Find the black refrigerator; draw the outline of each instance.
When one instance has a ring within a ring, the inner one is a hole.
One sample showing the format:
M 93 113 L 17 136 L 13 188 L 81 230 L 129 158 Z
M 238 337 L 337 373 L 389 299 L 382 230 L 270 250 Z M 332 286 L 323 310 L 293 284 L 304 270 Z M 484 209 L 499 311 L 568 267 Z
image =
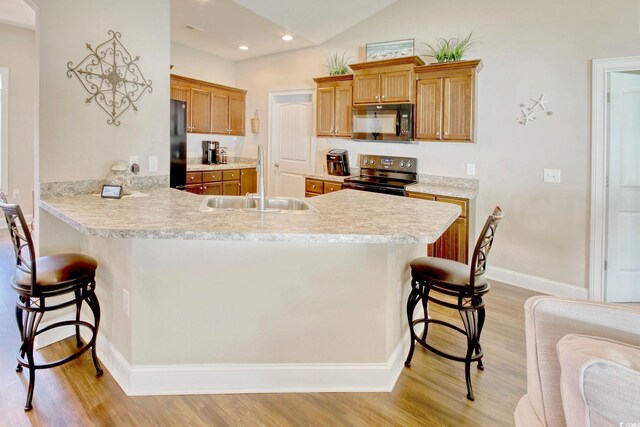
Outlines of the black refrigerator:
M 175 100 L 171 100 L 170 113 L 171 120 L 170 137 L 170 187 L 181 190 L 186 190 L 187 155 L 186 112 L 186 102 Z

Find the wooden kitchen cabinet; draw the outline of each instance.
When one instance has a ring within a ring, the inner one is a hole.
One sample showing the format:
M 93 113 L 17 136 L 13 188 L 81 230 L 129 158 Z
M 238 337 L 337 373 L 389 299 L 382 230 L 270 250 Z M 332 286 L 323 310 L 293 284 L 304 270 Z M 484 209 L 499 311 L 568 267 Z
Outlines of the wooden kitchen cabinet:
M 434 64 L 415 68 L 416 78 L 416 101 L 415 140 L 454 142 L 473 142 L 475 137 L 477 78 L 477 74 L 482 68 L 481 60 Z
M 244 94 L 235 93 L 228 91 L 217 90 L 213 92 L 212 101 L 212 132 L 217 134 L 240 135 L 244 135 L 245 123 L 245 101 Z
M 201 195 L 203 194 L 203 189 L 202 184 L 189 184 L 185 185 L 185 190 L 190 193 Z
M 414 69 L 418 66 L 424 65 L 424 61 L 417 56 L 354 64 L 349 67 L 354 71 L 353 82 L 353 105 L 359 105 L 393 103 L 415 103 L 415 96 L 414 80 L 415 78 Z
M 461 207 L 461 214 L 434 244 L 428 245 L 427 250 L 428 255 L 452 260 L 468 264 L 470 259 L 470 243 L 469 239 L 475 236 L 474 218 L 475 206 L 475 200 L 443 196 L 421 193 L 408 192 L 409 197 L 433 201 L 456 204 Z
M 235 169 L 198 172 L 187 172 L 187 180 L 186 191 L 191 193 L 203 195 L 244 195 L 247 193 L 255 193 L 257 177 L 255 168 L 249 169 Z
M 257 193 L 257 172 L 255 168 L 251 169 L 242 169 L 240 172 L 240 194 L 245 195 L 248 193 Z
M 342 183 L 337 181 L 324 180 L 313 178 L 305 177 L 305 197 L 313 197 L 319 195 L 333 192 L 342 190 Z
M 187 133 L 204 133 L 234 135 L 241 136 L 245 135 L 245 116 L 246 94 L 245 90 L 229 87 L 175 75 L 171 75 L 171 99 L 176 99 L 187 103 Z
M 221 182 L 212 182 L 210 183 L 203 183 L 202 187 L 203 189 L 202 194 L 205 195 L 223 195 L 222 184 Z
M 336 76 L 313 78 L 317 85 L 316 100 L 317 98 L 317 121 L 316 132 L 317 136 L 330 137 L 351 137 L 352 109 L 352 87 L 353 75 L 343 75 L 341 76 Z
M 210 91 L 193 88 L 190 91 L 190 112 L 191 114 L 189 127 L 192 133 L 208 133 L 212 132 L 211 123 L 211 116 L 212 108 L 211 101 L 212 95 Z
M 223 181 L 222 184 L 222 193 L 223 195 L 234 196 L 239 196 L 240 194 L 240 181 Z

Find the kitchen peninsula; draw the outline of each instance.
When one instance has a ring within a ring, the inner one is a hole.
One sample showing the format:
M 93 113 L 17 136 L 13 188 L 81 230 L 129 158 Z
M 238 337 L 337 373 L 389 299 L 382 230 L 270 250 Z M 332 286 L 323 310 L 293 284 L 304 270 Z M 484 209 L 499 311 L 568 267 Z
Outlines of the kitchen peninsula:
M 128 395 L 203 393 L 319 391 L 390 391 L 401 371 L 405 350 L 403 339 L 408 331 L 403 307 L 409 290 L 409 260 L 425 254 L 425 244 L 434 242 L 461 213 L 456 205 L 350 190 L 344 190 L 306 200 L 316 209 L 303 213 L 265 213 L 236 211 L 200 212 L 203 197 L 165 187 L 146 191 L 147 195 L 108 201 L 92 194 L 50 198 L 41 201 L 43 221 L 63 221 L 68 239 L 78 241 L 79 249 L 98 259 L 97 290 L 103 313 L 98 343 L 101 360 Z

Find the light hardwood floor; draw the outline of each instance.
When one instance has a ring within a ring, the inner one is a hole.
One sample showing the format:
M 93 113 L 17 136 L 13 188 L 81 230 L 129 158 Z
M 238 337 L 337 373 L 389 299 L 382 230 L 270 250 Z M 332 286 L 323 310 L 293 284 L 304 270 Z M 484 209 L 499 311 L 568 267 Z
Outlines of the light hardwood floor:
M 513 412 L 517 402 L 526 392 L 523 304 L 532 292 L 494 282 L 487 299 L 487 320 L 482 339 L 485 355 L 485 372 L 474 370 L 473 381 L 476 402 L 469 402 L 466 397 L 463 365 L 439 357 L 420 348 L 416 350 L 411 368 L 404 369 L 393 391 L 389 393 L 322 393 L 207 395 L 127 397 L 106 369 L 103 377 L 97 379 L 89 354 L 61 367 L 37 372 L 33 411 L 27 413 L 23 411 L 27 384 L 25 372 L 19 374 L 14 371 L 19 338 L 14 316 L 15 295 L 7 284 L 13 269 L 13 254 L 4 228 L 0 233 L 0 425 L 75 426 L 390 426 L 513 426 Z M 436 344 L 463 352 L 464 338 L 433 326 L 428 337 Z M 51 360 L 73 346 L 73 339 L 41 349 L 39 357 Z M 432 315 L 459 319 L 456 314 L 434 306 Z M 367 325 L 359 325 L 365 332 Z

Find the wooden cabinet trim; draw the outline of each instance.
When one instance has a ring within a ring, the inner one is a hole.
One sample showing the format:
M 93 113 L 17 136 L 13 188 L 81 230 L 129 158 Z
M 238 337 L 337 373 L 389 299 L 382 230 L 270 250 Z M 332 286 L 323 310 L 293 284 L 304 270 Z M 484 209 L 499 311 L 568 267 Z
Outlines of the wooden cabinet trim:
M 456 61 L 452 62 L 438 63 L 433 64 L 416 66 L 415 69 L 416 74 L 421 73 L 440 71 L 450 71 L 454 70 L 467 69 L 474 69 L 478 72 L 482 71 L 483 66 L 482 61 L 478 59 L 479 60 Z
M 382 67 L 402 65 L 419 66 L 425 65 L 425 62 L 418 56 L 413 56 L 409 57 L 396 58 L 387 60 L 373 61 L 361 63 L 351 64 L 349 66 L 353 71 Z
M 353 75 L 351 74 L 344 74 L 346 75 L 318 77 L 314 78 L 313 77 L 314 82 L 319 85 L 327 83 L 341 82 L 352 81 L 353 79 Z
M 180 83 L 193 87 L 202 88 L 203 86 L 209 88 L 209 90 L 217 89 L 229 92 L 234 92 L 239 93 L 244 95 L 248 92 L 243 89 L 232 87 L 222 85 L 210 82 L 195 79 L 177 75 L 171 73 L 170 77 L 172 86 L 175 83 L 179 84 Z

